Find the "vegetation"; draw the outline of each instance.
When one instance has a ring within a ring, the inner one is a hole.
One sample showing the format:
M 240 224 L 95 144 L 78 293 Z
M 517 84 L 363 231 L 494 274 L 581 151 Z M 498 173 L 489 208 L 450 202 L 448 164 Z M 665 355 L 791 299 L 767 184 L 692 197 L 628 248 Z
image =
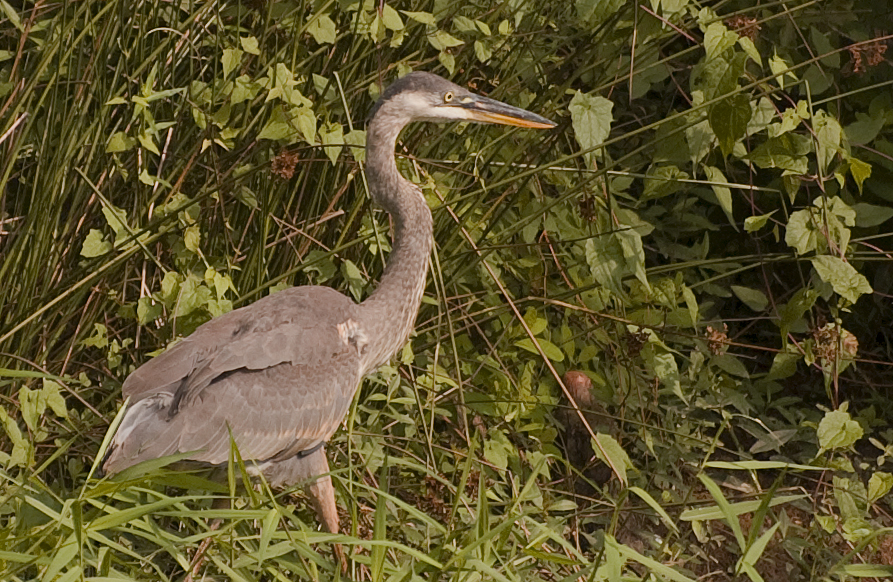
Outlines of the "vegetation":
M 154 1 L 0 2 L 0 580 L 234 580 L 845 580 L 893 576 L 893 402 L 891 398 L 893 242 L 893 77 L 888 46 L 893 24 L 889 4 L 880 0 L 690 1 L 461 2 L 453 0 L 177 2 Z M 389 248 L 389 218 L 369 203 L 362 171 L 363 120 L 383 86 L 411 69 L 427 70 L 559 122 L 550 133 L 462 125 L 411 127 L 400 141 L 402 172 L 420 184 L 435 213 L 436 251 L 416 334 L 394 363 L 367 380 L 330 448 L 345 535 L 322 534 L 300 495 L 260 489 L 233 496 L 233 509 L 212 510 L 211 500 L 233 493 L 242 469 L 234 459 L 227 485 L 154 466 L 113 479 L 96 479 L 96 460 L 120 406 L 120 384 L 130 371 L 208 319 L 289 285 L 323 284 L 362 300 L 381 273 Z M 349 547 L 349 571 L 343 577 L 329 549 L 334 540 Z

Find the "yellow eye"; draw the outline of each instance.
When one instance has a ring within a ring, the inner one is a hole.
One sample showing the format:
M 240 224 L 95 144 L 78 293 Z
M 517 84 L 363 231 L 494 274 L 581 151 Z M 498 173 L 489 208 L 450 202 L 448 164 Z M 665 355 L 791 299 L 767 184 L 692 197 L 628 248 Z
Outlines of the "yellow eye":
M 454 96 L 452 92 L 447 92 L 443 95 L 443 99 L 444 103 L 448 103 L 452 101 Z

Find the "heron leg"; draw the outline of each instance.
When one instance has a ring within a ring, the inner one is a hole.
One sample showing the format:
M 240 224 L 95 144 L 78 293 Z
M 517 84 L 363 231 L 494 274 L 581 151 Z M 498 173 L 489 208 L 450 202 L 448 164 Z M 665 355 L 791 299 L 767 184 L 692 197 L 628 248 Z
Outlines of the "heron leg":
M 324 531 L 334 534 L 339 533 L 340 526 L 333 484 L 329 472 L 329 465 L 323 448 L 306 459 L 306 468 L 312 469 L 312 474 L 318 475 L 304 487 L 305 493 L 309 498 L 317 515 L 318 520 Z M 342 573 L 347 574 L 347 559 L 341 544 L 333 543 L 333 549 L 336 559 L 340 562 Z
M 305 491 L 310 499 L 317 514 L 320 524 L 326 532 L 335 534 L 339 532 L 339 526 L 340 526 L 334 494 L 334 490 L 330 476 L 326 475 L 316 479 L 305 487 Z
M 339 533 L 340 526 L 332 481 L 328 474 L 315 479 L 304 488 L 314 507 L 320 524 L 325 531 L 335 534 Z M 341 544 L 335 543 L 332 548 L 340 564 L 343 573 L 347 572 L 347 561 Z
M 184 582 L 192 582 L 194 577 L 198 575 L 199 570 L 205 561 L 205 552 L 214 538 L 210 536 L 205 538 L 193 557 Z M 217 498 L 212 501 L 211 508 L 215 510 L 224 509 L 229 509 L 232 501 L 228 498 Z M 222 525 L 222 519 L 216 517 L 209 525 L 209 531 L 215 531 Z

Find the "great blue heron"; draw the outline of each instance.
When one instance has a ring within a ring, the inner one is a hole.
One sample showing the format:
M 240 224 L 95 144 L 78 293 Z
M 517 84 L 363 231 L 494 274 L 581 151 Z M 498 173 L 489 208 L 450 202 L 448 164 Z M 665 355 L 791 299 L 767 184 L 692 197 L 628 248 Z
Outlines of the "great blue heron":
M 424 289 L 432 243 L 432 215 L 419 188 L 401 176 L 395 162 L 395 142 L 402 129 L 411 121 L 468 121 L 550 129 L 556 124 L 540 116 L 472 93 L 431 73 L 413 72 L 392 84 L 375 104 L 367 132 L 366 172 L 372 199 L 392 215 L 395 226 L 393 249 L 378 288 L 360 305 L 329 287 L 305 286 L 283 290 L 206 323 L 177 345 L 137 369 L 124 382 L 123 393 L 131 403 L 113 438 L 102 469 L 113 474 L 142 461 L 188 451 L 190 463 L 212 467 L 226 465 L 230 456 L 231 434 L 250 472 L 263 475 L 274 488 L 312 480 L 306 489 L 324 529 L 337 534 L 339 523 L 324 445 L 340 424 L 364 375 L 383 364 L 404 345 L 412 329 Z

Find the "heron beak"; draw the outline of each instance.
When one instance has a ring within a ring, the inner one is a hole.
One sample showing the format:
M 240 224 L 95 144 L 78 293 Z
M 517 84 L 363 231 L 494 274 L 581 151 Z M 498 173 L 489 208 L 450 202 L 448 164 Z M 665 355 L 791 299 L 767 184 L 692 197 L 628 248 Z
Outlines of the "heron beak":
M 537 114 L 488 98 L 474 95 L 455 100 L 450 105 L 461 109 L 463 113 L 462 117 L 470 121 L 514 126 L 539 129 L 547 129 L 555 127 L 557 124 Z

